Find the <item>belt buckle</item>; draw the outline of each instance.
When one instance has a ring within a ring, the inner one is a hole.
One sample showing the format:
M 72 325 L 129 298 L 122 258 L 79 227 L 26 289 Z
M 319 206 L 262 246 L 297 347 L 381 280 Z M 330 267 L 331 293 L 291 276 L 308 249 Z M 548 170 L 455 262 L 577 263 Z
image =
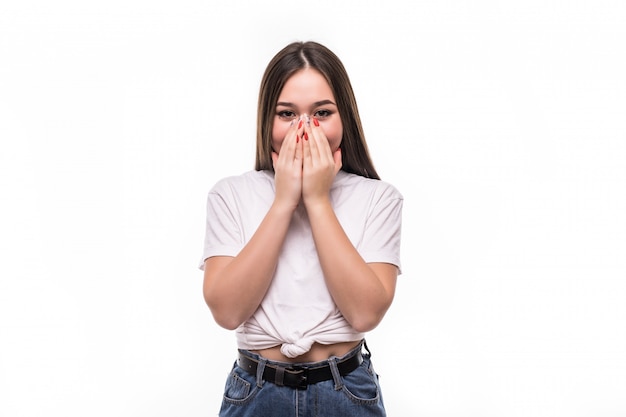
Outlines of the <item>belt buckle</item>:
M 308 386 L 308 368 L 304 367 L 293 367 L 293 375 L 298 377 L 298 384 L 294 387 L 300 390 L 307 390 Z

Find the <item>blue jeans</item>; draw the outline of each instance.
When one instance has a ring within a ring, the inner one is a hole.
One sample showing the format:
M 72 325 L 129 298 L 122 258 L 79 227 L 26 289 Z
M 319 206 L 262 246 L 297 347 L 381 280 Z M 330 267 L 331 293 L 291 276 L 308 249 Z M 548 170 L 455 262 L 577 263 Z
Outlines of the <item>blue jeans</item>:
M 345 376 L 340 376 L 336 363 L 343 358 L 332 357 L 327 361 L 317 363 L 297 364 L 301 366 L 314 366 L 328 363 L 333 371 L 333 379 L 309 385 L 306 390 L 277 385 L 262 379 L 263 370 L 265 363 L 274 365 L 285 366 L 294 365 L 280 362 L 262 360 L 259 356 L 247 351 L 240 351 L 246 355 L 261 361 L 256 376 L 251 375 L 235 364 L 226 382 L 225 390 L 219 417 L 382 417 L 386 416 L 377 374 L 373 369 L 369 352 L 363 354 L 363 361 L 359 367 Z M 354 349 L 362 349 L 361 343 Z M 354 350 L 345 356 L 349 356 Z

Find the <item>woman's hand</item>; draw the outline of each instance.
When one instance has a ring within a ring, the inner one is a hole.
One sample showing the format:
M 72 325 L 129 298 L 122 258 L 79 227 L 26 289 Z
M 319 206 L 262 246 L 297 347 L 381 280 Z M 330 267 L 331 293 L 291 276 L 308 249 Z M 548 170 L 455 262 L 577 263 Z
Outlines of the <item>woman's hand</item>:
M 296 208 L 302 196 L 302 185 L 303 155 L 302 144 L 300 139 L 304 130 L 304 123 L 294 120 L 285 137 L 280 149 L 279 153 L 272 152 L 272 157 L 275 174 L 275 184 L 276 190 L 275 203 L 280 204 L 284 204 L 292 209 Z
M 339 148 L 333 152 L 323 131 L 316 119 L 312 119 L 307 116 L 302 128 L 304 128 L 303 139 L 302 198 L 307 208 L 317 204 L 329 201 L 329 194 L 330 188 L 338 171 L 341 169 L 341 149 Z

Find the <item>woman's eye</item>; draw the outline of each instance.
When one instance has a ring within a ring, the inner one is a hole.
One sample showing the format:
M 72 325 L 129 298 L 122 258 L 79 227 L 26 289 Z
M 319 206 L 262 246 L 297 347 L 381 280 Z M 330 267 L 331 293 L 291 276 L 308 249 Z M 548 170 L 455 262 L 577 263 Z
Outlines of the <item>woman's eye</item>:
M 315 117 L 322 119 L 327 117 L 331 115 L 332 114 L 331 111 L 327 110 L 319 110 L 315 112 Z
M 292 119 L 296 117 L 295 113 L 293 111 L 283 110 L 284 111 L 280 111 L 277 113 L 280 118 L 287 119 Z

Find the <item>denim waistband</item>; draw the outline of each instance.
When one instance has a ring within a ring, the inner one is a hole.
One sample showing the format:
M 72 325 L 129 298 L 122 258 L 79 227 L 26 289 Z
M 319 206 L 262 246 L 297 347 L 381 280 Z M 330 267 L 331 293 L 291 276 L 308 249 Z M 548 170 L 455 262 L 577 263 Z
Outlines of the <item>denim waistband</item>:
M 267 381 L 277 385 L 306 390 L 309 385 L 332 379 L 337 387 L 342 385 L 341 377 L 349 374 L 360 366 L 364 360 L 362 349 L 365 341 L 361 341 L 357 346 L 341 357 L 332 356 L 326 361 L 295 363 L 268 360 L 257 354 L 244 350 L 239 350 L 240 355 L 236 365 L 247 373 L 256 376 L 258 387 L 262 386 L 263 382 Z

